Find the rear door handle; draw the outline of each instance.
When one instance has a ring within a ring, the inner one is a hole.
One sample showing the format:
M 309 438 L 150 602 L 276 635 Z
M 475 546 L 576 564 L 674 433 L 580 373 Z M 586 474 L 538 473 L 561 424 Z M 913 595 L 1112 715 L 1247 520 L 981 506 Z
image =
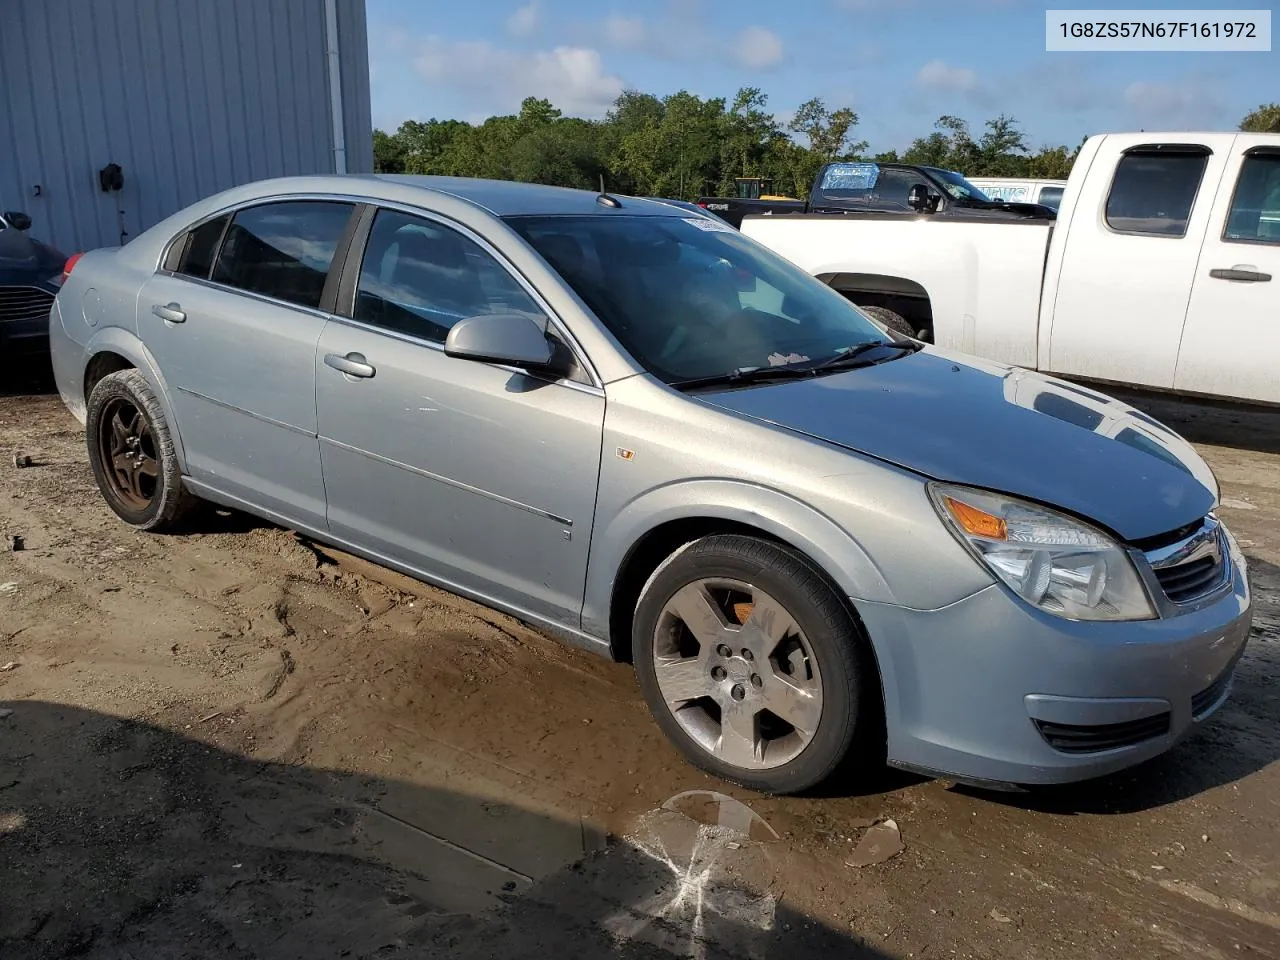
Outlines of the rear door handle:
M 1210 270 L 1210 277 L 1218 279 L 1241 282 L 1268 282 L 1273 278 L 1270 274 L 1251 269 L 1233 268 L 1217 268 Z
M 324 356 L 324 364 L 350 377 L 361 378 L 372 378 L 375 374 L 375 368 L 367 362 L 364 355 L 352 352 L 345 355 L 340 355 L 331 353 Z
M 175 302 L 171 302 L 166 305 L 161 305 L 157 304 L 152 306 L 151 310 L 153 314 L 168 323 L 175 324 L 185 323 L 186 319 L 186 315 L 181 309 L 180 304 Z

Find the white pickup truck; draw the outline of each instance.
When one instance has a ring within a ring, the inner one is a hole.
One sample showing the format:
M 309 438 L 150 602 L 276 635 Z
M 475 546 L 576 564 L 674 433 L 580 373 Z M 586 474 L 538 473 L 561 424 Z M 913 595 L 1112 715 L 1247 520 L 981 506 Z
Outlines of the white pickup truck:
M 1069 177 L 1057 219 L 991 219 L 946 212 L 948 200 L 913 188 L 909 209 L 844 214 L 779 214 L 745 217 L 741 230 L 886 319 L 905 321 L 925 340 L 991 359 L 1072 378 L 1280 405 L 1280 134 L 1135 134 L 1102 134 L 1086 141 Z

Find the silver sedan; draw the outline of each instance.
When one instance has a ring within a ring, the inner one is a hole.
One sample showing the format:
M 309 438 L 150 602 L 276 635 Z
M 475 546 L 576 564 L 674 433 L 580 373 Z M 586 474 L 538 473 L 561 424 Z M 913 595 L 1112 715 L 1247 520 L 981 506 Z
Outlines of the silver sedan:
M 125 523 L 156 533 L 194 523 L 206 502 L 245 510 L 497 608 L 599 653 L 633 662 L 655 720 L 693 762 L 726 779 L 770 793 L 811 788 L 843 763 L 880 763 L 987 784 L 1061 783 L 1118 770 L 1167 750 L 1223 703 L 1251 624 L 1244 559 L 1216 516 L 1217 484 L 1198 454 L 1167 428 L 1092 390 L 890 336 L 840 295 L 715 219 L 670 204 L 521 184 L 415 177 L 318 177 L 262 182 L 216 195 L 162 222 L 119 249 L 91 251 L 71 265 L 50 317 L 53 362 L 62 399 L 85 424 L 90 461 L 106 502 Z

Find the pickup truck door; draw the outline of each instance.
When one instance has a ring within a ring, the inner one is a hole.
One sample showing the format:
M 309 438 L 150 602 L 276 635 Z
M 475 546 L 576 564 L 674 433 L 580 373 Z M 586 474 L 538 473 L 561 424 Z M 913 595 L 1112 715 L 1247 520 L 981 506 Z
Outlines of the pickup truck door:
M 1174 389 L 1256 401 L 1280 402 L 1280 242 L 1280 148 L 1273 137 L 1239 134 L 1214 204 L 1209 228 L 1196 272 L 1175 378 Z
M 1067 230 L 1054 302 L 1043 305 L 1051 310 L 1048 359 L 1041 366 L 1054 373 L 1159 388 L 1173 388 L 1181 336 L 1202 245 L 1227 155 L 1197 140 L 1144 142 L 1140 135 L 1108 138 L 1084 175 L 1079 197 L 1068 221 L 1058 220 L 1054 230 Z

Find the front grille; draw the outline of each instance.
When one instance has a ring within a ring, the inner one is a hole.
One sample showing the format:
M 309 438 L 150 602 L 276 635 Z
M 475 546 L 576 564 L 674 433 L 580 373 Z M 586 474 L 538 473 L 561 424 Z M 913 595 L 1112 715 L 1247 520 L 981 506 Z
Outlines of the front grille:
M 1222 580 L 1223 566 L 1220 558 L 1204 557 L 1181 565 L 1157 569 L 1155 574 L 1168 599 L 1176 603 L 1185 603 L 1204 595 L 1216 587 Z
M 1228 574 L 1228 553 L 1220 524 L 1210 516 L 1193 533 L 1178 543 L 1146 553 L 1155 577 L 1168 599 L 1176 604 L 1190 603 L 1212 593 L 1226 582 Z
M 1171 728 L 1171 719 L 1168 711 L 1160 714 L 1135 720 L 1103 725 L 1081 725 L 1061 724 L 1038 720 L 1034 721 L 1039 733 L 1051 747 L 1063 753 L 1074 754 L 1094 753 L 1138 744 L 1168 734 Z
M 1218 705 L 1227 694 L 1232 684 L 1234 672 L 1234 662 L 1210 685 L 1192 697 L 1191 705 L 1193 718 L 1199 718 L 1205 715 Z
M 47 319 L 54 303 L 54 295 L 46 291 L 33 287 L 0 287 L 0 322 L 17 322 Z

